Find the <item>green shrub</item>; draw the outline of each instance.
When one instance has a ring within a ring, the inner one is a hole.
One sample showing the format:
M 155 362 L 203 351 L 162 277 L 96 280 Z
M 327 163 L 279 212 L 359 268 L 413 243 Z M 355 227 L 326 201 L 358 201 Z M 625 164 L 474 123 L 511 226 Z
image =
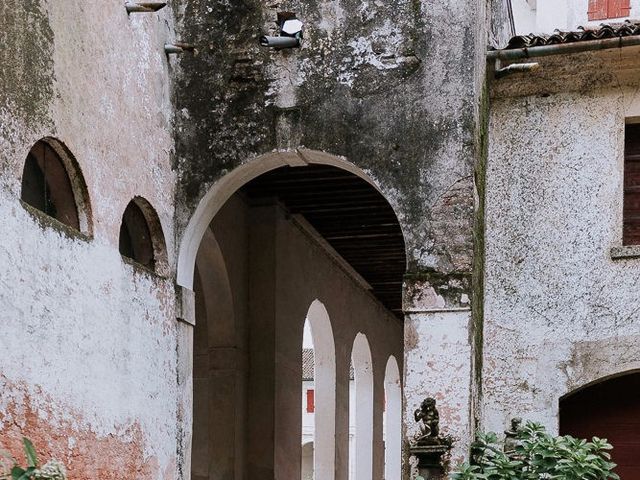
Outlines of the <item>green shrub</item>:
M 1 452 L 3 457 L 0 461 L 0 480 L 66 480 L 66 470 L 62 463 L 55 460 L 50 460 L 41 467 L 38 466 L 38 461 L 35 449 L 31 441 L 27 438 L 23 438 L 24 451 L 27 462 L 27 466 L 23 468 L 7 453 Z
M 473 464 L 463 463 L 451 476 L 452 480 L 540 480 L 544 479 L 563 480 L 619 480 L 619 476 L 611 471 L 617 466 L 612 462 L 609 451 L 613 448 L 606 440 L 595 437 L 590 441 L 577 439 L 570 436 L 561 436 L 555 437 L 547 433 L 542 425 L 530 421 L 518 431 L 518 442 L 514 452 L 505 455 L 495 433 L 480 435 L 472 447 L 472 456 Z

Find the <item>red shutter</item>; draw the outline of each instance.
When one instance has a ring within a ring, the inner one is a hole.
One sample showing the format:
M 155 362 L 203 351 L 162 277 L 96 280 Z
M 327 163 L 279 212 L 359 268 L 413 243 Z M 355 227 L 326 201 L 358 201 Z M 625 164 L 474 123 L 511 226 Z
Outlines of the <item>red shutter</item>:
M 607 14 L 608 0 L 589 0 L 588 15 L 589 21 L 607 19 Z
M 630 15 L 630 0 L 608 0 L 607 11 L 607 18 L 617 18 L 626 17 Z
M 308 389 L 306 393 L 307 397 L 307 407 L 306 409 L 307 413 L 314 413 L 315 409 L 314 389 Z
M 624 185 L 623 210 L 623 245 L 640 245 L 640 124 L 627 124 L 625 130 Z

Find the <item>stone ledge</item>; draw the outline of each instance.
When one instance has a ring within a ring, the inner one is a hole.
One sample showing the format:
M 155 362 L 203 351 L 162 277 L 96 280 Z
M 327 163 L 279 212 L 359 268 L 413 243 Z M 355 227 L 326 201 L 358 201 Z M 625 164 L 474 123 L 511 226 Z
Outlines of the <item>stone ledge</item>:
M 612 259 L 614 260 L 623 259 L 640 258 L 640 245 L 632 245 L 630 246 L 620 246 L 612 247 L 610 253 Z
M 89 242 L 93 240 L 93 236 L 85 233 L 61 222 L 55 218 L 40 210 L 32 206 L 21 199 L 18 201 L 26 211 L 39 225 L 43 230 L 50 228 L 71 239 L 77 239 L 85 242 Z

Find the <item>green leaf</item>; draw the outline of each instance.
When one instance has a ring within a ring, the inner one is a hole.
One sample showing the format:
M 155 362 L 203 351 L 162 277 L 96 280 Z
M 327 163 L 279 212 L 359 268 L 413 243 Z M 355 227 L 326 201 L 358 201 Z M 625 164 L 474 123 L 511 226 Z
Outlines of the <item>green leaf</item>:
M 18 466 L 14 466 L 11 471 L 11 476 L 12 480 L 22 480 L 22 478 L 25 472 L 22 468 Z
M 35 449 L 31 441 L 28 438 L 24 437 L 23 438 L 24 449 L 27 460 L 28 467 L 32 467 L 37 468 L 37 457 Z
M 36 467 L 29 467 L 23 474 L 21 478 L 20 476 L 20 480 L 31 480 L 33 476 L 33 474 L 36 469 Z

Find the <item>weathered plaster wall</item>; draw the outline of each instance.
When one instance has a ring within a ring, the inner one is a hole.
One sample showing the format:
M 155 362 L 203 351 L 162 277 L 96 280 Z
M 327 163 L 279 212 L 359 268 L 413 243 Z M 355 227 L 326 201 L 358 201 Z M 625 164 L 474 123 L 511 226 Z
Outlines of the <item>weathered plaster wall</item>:
M 640 0 L 630 0 L 631 9 L 629 17 L 612 19 L 588 21 L 589 0 L 538 0 L 534 2 L 527 0 L 514 0 L 513 5 L 517 33 L 524 35 L 531 33 L 541 33 L 552 34 L 556 29 L 565 30 L 576 30 L 579 26 L 594 27 L 602 23 L 615 22 L 623 22 L 626 18 L 636 19 L 640 13 Z
M 455 441 L 450 464 L 455 466 L 466 458 L 471 440 L 473 425 L 470 420 L 470 403 L 472 398 L 471 360 L 472 350 L 469 332 L 470 318 L 470 310 L 462 310 L 455 312 L 437 312 L 423 315 L 418 318 L 412 317 L 405 327 L 405 348 L 409 351 L 406 355 L 405 376 L 405 421 L 408 426 L 407 431 L 408 439 L 420 431 L 414 419 L 414 412 L 426 396 L 431 396 L 436 399 L 440 417 L 442 435 L 451 435 Z
M 487 45 L 498 46 L 505 45 L 511 37 L 515 36 L 515 27 L 512 4 L 512 0 L 491 0 L 488 11 L 490 19 L 489 31 Z
M 0 346 L 5 353 L 0 362 L 0 442 L 21 458 L 21 435 L 31 437 L 44 460 L 54 455 L 66 463 L 73 479 L 177 478 L 176 331 L 173 281 L 145 272 L 123 261 L 117 249 L 122 212 L 134 195 L 142 195 L 155 207 L 162 224 L 173 272 L 174 254 L 173 214 L 175 179 L 169 159 L 173 146 L 167 60 L 161 46 L 172 34 L 170 9 L 159 14 L 128 17 L 121 2 L 87 2 L 80 0 L 58 2 L 1 0 L 0 7 L 2 50 L 0 84 L 0 214 L 3 222 L 0 245 L 0 296 L 2 332 Z M 66 144 L 79 163 L 88 188 L 93 217 L 93 237 L 74 234 L 24 207 L 20 204 L 20 184 L 24 160 L 32 144 L 44 136 L 54 136 Z
M 180 224 L 182 229 L 199 200 L 217 178 L 248 159 L 277 148 L 288 149 L 303 146 L 344 156 L 371 174 L 397 211 L 407 234 L 410 271 L 426 273 L 448 303 L 458 304 L 468 282 L 471 265 L 471 226 L 473 218 L 473 186 L 472 171 L 475 154 L 475 123 L 484 62 L 477 68 L 476 59 L 486 44 L 483 4 L 475 1 L 447 2 L 396 0 L 392 2 L 321 1 L 299 3 L 277 2 L 267 7 L 256 0 L 229 3 L 206 0 L 190 0 L 180 9 L 179 24 L 186 40 L 199 46 L 196 56 L 182 56 L 176 92 L 178 112 L 177 165 L 180 175 Z M 277 11 L 295 10 L 306 25 L 303 48 L 279 52 L 259 47 L 258 34 L 273 30 Z
M 611 248 L 621 245 L 624 130 L 625 118 L 640 114 L 637 85 L 624 86 L 637 76 L 636 49 L 599 55 L 580 55 L 568 58 L 544 59 L 540 75 L 512 77 L 495 83 L 491 110 L 489 159 L 487 173 L 484 383 L 484 427 L 501 432 L 511 416 L 520 416 L 546 424 L 552 431 L 557 428 L 558 398 L 590 382 L 640 366 L 640 321 L 637 304 L 640 265 L 637 259 L 612 259 Z

